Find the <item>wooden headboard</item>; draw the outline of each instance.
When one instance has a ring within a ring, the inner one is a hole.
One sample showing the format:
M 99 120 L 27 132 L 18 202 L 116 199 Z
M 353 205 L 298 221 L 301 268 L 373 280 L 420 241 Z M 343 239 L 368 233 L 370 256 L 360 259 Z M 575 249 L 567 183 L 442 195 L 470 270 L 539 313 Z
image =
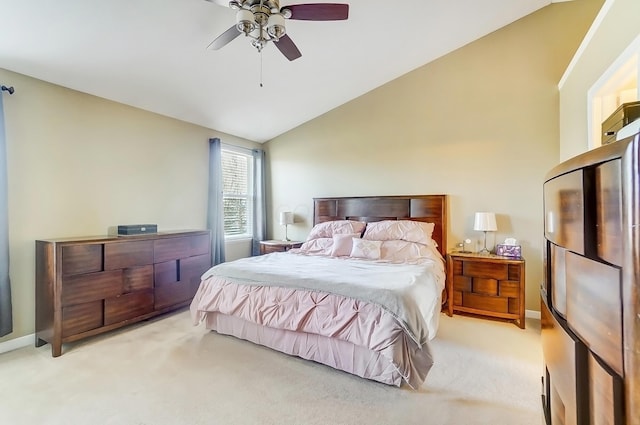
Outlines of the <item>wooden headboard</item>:
M 433 222 L 435 226 L 432 238 L 437 242 L 440 253 L 445 256 L 447 252 L 447 195 L 413 195 L 411 196 L 386 196 L 314 198 L 314 225 L 322 222 L 336 220 L 355 220 L 369 222 L 385 220 L 411 220 L 427 222 Z

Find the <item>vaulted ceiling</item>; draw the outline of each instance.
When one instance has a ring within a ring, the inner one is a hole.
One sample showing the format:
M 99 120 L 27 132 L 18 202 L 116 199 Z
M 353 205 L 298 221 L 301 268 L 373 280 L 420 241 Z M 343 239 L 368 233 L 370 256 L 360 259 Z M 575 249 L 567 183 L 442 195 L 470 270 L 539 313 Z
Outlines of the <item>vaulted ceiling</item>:
M 286 20 L 287 33 L 302 52 L 302 57 L 290 63 L 270 42 L 260 54 L 243 35 L 219 50 L 206 50 L 209 43 L 235 23 L 235 12 L 227 7 L 206 0 L 4 0 L 0 6 L 3 21 L 0 25 L 0 67 L 73 89 L 259 142 L 267 141 L 381 85 L 504 26 L 549 4 L 551 0 L 343 0 L 329 0 L 350 4 L 350 15 L 347 21 L 321 22 Z M 280 6 L 302 3 L 294 0 L 281 0 Z

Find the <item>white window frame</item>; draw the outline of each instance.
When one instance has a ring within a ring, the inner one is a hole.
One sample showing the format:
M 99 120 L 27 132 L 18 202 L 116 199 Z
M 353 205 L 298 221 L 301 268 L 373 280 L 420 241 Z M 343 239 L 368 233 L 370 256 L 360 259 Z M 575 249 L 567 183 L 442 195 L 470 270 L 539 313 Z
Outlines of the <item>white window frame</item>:
M 253 239 L 253 221 L 254 199 L 254 174 L 253 170 L 254 166 L 253 156 L 251 151 L 247 149 L 229 145 L 222 144 L 221 149 L 221 155 L 224 163 L 224 157 L 229 154 L 242 156 L 247 159 L 247 194 L 237 193 L 228 193 L 224 191 L 224 183 L 223 186 L 223 204 L 226 199 L 246 199 L 247 205 L 247 228 L 245 233 L 237 234 L 227 234 L 227 231 L 225 227 L 225 240 L 232 240 Z

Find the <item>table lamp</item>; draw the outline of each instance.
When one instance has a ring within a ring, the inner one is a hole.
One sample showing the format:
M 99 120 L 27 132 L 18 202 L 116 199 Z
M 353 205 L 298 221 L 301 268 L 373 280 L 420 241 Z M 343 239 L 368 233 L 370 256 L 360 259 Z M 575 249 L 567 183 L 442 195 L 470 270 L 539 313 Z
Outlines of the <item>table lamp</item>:
M 294 217 L 293 212 L 281 212 L 279 218 L 279 222 L 280 224 L 285 226 L 285 241 L 290 241 L 287 234 L 287 226 L 294 223 Z
M 484 232 L 484 248 L 478 252 L 482 254 L 484 253 L 488 254 L 490 252 L 487 247 L 486 239 L 486 235 L 488 231 L 497 231 L 497 227 L 495 213 L 491 212 L 476 212 L 475 215 L 474 226 L 474 230 Z

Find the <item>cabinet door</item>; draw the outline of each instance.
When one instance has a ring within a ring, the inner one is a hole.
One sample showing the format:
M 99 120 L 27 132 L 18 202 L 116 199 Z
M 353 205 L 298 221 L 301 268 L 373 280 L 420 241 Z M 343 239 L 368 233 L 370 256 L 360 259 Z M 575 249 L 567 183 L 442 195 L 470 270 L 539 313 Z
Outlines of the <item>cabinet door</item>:
M 191 298 L 195 295 L 200 283 L 200 278 L 204 272 L 206 272 L 210 267 L 211 261 L 209 253 L 204 255 L 202 255 L 186 258 L 180 262 L 180 275 L 182 281 L 189 286 L 189 297 Z
M 154 283 L 155 287 L 154 296 L 154 307 L 157 311 L 185 301 L 190 297 L 190 288 L 188 282 L 182 281 L 180 274 L 180 260 L 175 260 L 154 264 Z

